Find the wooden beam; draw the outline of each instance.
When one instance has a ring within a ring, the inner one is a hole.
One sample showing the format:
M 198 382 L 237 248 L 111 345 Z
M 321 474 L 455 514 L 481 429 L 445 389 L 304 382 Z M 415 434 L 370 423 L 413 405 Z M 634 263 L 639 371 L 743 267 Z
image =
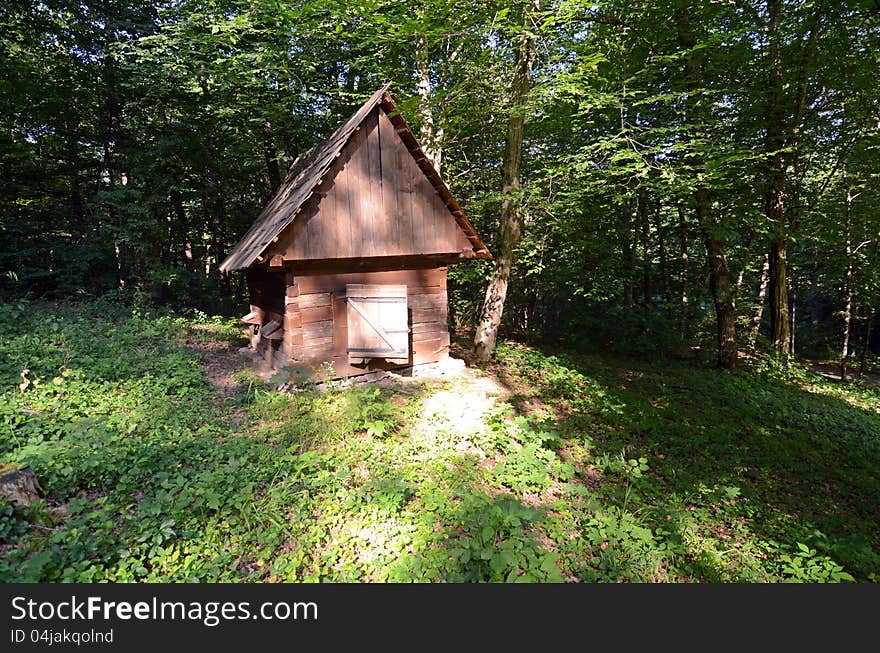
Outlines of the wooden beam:
M 273 334 L 278 333 L 278 339 L 282 338 L 283 330 L 281 329 L 282 325 L 280 321 L 273 320 L 264 325 L 261 329 L 261 336 L 272 339 L 271 336 Z
M 239 319 L 243 322 L 250 324 L 262 324 L 262 317 L 261 312 L 255 311 L 251 311 L 251 312 Z

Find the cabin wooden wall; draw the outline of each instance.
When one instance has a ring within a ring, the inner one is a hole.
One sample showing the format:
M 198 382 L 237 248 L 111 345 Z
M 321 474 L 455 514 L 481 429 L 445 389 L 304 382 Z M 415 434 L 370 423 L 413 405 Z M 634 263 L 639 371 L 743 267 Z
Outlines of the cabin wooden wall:
M 377 106 L 353 135 L 313 196 L 302 208 L 301 213 L 267 250 L 268 256 L 279 255 L 286 261 L 425 255 L 430 254 L 456 254 L 471 249 L 472 245 L 429 180 L 418 166 L 382 109 Z
M 319 368 L 323 362 L 331 362 L 337 377 L 355 375 L 370 371 L 439 361 L 447 357 L 450 341 L 447 323 L 447 306 L 446 267 L 382 271 L 300 273 L 288 271 L 285 301 L 283 361 L 279 360 L 283 365 L 304 367 L 308 370 Z M 346 350 L 348 338 L 347 325 L 346 285 L 353 284 L 405 284 L 407 288 L 408 313 L 410 332 L 410 360 L 406 362 L 366 359 L 362 364 L 352 365 Z M 316 372 L 313 376 L 320 377 L 322 373 Z
M 286 278 L 283 272 L 270 271 L 259 268 L 252 268 L 247 271 L 247 281 L 249 296 L 250 310 L 257 314 L 258 322 L 250 327 L 250 345 L 268 365 L 274 365 L 277 358 L 277 353 L 281 348 L 282 343 L 278 341 L 271 341 L 263 338 L 254 326 L 262 327 L 272 321 L 283 321 L 285 312 L 284 299 L 285 282 Z

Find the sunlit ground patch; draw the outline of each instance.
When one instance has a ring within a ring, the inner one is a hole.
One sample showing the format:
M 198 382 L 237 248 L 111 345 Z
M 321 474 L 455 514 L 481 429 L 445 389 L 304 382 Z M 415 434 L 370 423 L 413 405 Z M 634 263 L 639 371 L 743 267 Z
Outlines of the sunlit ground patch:
M 486 431 L 486 413 L 493 408 L 503 394 L 503 389 L 489 378 L 473 378 L 463 377 L 455 382 L 454 388 L 440 389 L 430 393 L 423 399 L 419 417 L 412 431 L 413 437 L 421 441 L 423 446 L 430 452 L 457 450 L 462 453 L 474 452 L 473 438 Z

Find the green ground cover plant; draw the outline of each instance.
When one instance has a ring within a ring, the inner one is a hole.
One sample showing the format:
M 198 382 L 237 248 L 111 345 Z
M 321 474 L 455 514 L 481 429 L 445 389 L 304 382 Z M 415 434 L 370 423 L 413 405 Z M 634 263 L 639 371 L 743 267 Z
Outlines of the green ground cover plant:
M 45 490 L 45 498 L 27 508 L 0 508 L 0 578 L 6 581 L 455 582 L 618 581 L 655 582 L 873 582 L 880 568 L 880 392 L 874 387 L 833 382 L 799 367 L 757 359 L 733 375 L 692 360 L 658 362 L 545 350 L 510 342 L 500 345 L 496 362 L 462 379 L 394 387 L 281 393 L 243 369 L 232 392 L 217 392 L 204 372 L 211 356 L 244 344 L 236 323 L 200 314 L 184 317 L 133 310 L 108 301 L 56 304 L 24 303 L 0 305 L 0 465 L 30 466 Z M 473 419 L 450 418 L 443 410 L 461 405 Z M 486 393 L 476 381 L 497 378 L 498 393 Z

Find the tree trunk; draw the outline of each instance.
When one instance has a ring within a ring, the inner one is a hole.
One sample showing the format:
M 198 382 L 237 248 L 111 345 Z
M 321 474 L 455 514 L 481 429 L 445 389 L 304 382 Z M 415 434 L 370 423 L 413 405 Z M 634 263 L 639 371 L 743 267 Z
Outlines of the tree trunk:
M 226 241 L 225 228 L 227 219 L 225 207 L 226 205 L 222 195 L 218 190 L 218 196 L 216 206 L 212 216 L 212 238 L 215 266 L 218 270 L 220 287 L 226 294 L 230 294 L 231 290 L 228 273 L 219 271 L 219 266 L 226 257 L 225 245 Z
M 849 354 L 849 347 L 851 331 L 853 290 L 852 283 L 853 279 L 852 236 L 852 204 L 853 198 L 851 188 L 847 186 L 845 200 L 845 246 L 846 268 L 844 284 L 845 292 L 844 324 L 840 366 L 840 375 L 841 381 L 846 381 L 847 371 L 847 361 Z
M 701 228 L 707 253 L 707 262 L 710 273 L 710 284 L 716 315 L 718 366 L 731 371 L 737 367 L 737 348 L 735 328 L 735 315 L 732 290 L 725 252 L 725 243 L 716 236 L 721 222 L 713 212 L 709 189 L 699 184 L 693 194 L 695 204 L 697 221 Z M 692 137 L 701 138 L 704 124 L 700 95 L 704 73 L 701 51 L 696 48 L 697 42 L 693 33 L 688 13 L 682 9 L 676 9 L 675 14 L 677 19 L 679 44 L 688 51 L 685 63 L 685 72 L 688 95 L 687 119 Z M 687 156 L 687 163 L 697 177 L 705 166 L 699 151 L 690 151 Z
M 434 115 L 432 107 L 432 86 L 430 72 L 430 61 L 426 36 L 420 35 L 417 39 L 417 63 L 419 106 L 418 110 L 421 122 L 420 127 L 419 140 L 425 154 L 439 174 L 441 170 L 442 160 L 442 146 L 443 130 L 435 125 Z
M 761 325 L 769 280 L 769 254 L 765 254 L 762 266 L 757 300 L 757 305 L 752 322 L 752 329 L 750 337 L 750 349 L 755 348 Z
M 73 98 L 69 98 L 67 106 L 67 119 L 65 124 L 67 141 L 67 151 L 66 158 L 69 166 L 70 202 L 70 212 L 76 221 L 76 225 L 79 230 L 85 230 L 85 204 L 80 185 L 80 158 L 78 154 L 78 145 L 79 139 L 78 122 L 76 118 L 76 109 Z
M 666 248 L 663 236 L 661 214 L 661 204 L 659 199 L 655 202 L 654 213 L 654 223 L 657 234 L 658 252 L 660 260 L 660 273 L 662 278 L 664 298 L 667 314 L 671 314 L 672 297 Z
M 646 192 L 640 192 L 638 196 L 638 210 L 642 239 L 643 252 L 642 263 L 642 282 L 644 303 L 643 307 L 646 332 L 650 329 L 650 322 L 653 310 L 652 301 L 652 278 L 651 269 L 653 257 L 650 234 L 650 214 Z
M 170 194 L 173 211 L 177 221 L 176 230 L 181 240 L 184 247 L 184 264 L 187 270 L 194 271 L 194 256 L 192 244 L 189 234 L 189 229 L 185 210 L 183 206 L 181 192 L 177 189 L 173 189 Z M 177 242 L 172 241 L 172 246 L 176 248 Z
M 771 342 L 774 349 L 781 354 L 787 354 L 789 350 L 789 342 L 791 334 L 791 327 L 789 319 L 787 269 L 787 243 L 781 239 L 772 241 L 769 257 L 770 266 L 769 273 L 770 314 L 771 322 Z
M 683 202 L 679 201 L 677 207 L 679 222 L 680 255 L 681 263 L 681 305 L 679 331 L 681 339 L 684 340 L 686 332 L 689 299 L 688 294 L 688 282 L 689 262 L 687 244 L 687 225 L 685 215 L 685 211 Z
M 271 122 L 266 120 L 263 129 L 264 153 L 265 160 L 268 177 L 270 184 L 270 190 L 273 197 L 276 193 L 281 185 L 281 174 L 273 134 Z
M 714 229 L 708 225 L 717 224 L 710 214 L 710 206 L 708 192 L 704 189 L 698 189 L 695 194 L 696 206 L 698 222 L 702 225 L 707 253 L 707 261 L 710 273 L 710 284 L 716 316 L 716 324 L 718 355 L 718 367 L 733 371 L 737 364 L 737 348 L 735 328 L 735 313 L 733 295 L 725 252 L 725 243 L 714 236 Z
M 770 249 L 770 294 L 771 340 L 773 348 L 780 354 L 787 354 L 789 347 L 790 329 L 787 299 L 787 242 L 786 238 L 787 228 L 784 211 L 785 168 L 786 164 L 783 152 L 785 145 L 784 126 L 783 85 L 780 26 L 782 13 L 781 0 L 768 0 L 769 59 L 768 100 L 765 148 L 769 157 L 765 213 L 769 223 L 775 230 Z
M 525 104 L 531 81 L 531 72 L 534 55 L 535 36 L 525 30 L 518 38 L 515 50 L 514 75 L 511 90 L 511 112 L 509 118 L 502 170 L 500 229 L 496 270 L 487 288 L 479 322 L 474 339 L 474 352 L 480 360 L 488 360 L 494 350 L 506 298 L 515 249 L 521 237 L 522 220 L 520 168 L 525 117 Z M 523 9 L 523 26 L 528 27 L 528 9 Z
M 857 378 L 861 381 L 865 370 L 868 350 L 876 312 L 871 304 L 868 310 L 867 322 L 861 349 L 859 370 Z
M 814 243 L 813 245 L 809 269 L 810 267 L 809 278 L 811 291 L 814 297 L 819 295 L 821 291 L 819 276 L 820 249 L 818 243 Z M 821 303 L 816 301 L 811 301 L 809 305 L 810 319 L 813 328 L 816 329 L 821 321 Z
M 633 284 L 635 261 L 632 233 L 632 208 L 630 203 L 627 199 L 618 206 L 620 229 L 621 259 L 622 267 L 621 276 L 623 283 L 623 311 L 625 319 L 629 320 L 634 306 L 634 284 Z
M 116 187 L 116 170 L 115 151 L 119 148 L 121 121 L 121 113 L 116 91 L 117 77 L 113 57 L 105 56 L 103 72 L 103 80 L 105 87 L 105 94 L 103 106 L 105 123 L 103 127 L 102 163 L 111 193 Z M 113 244 L 117 268 L 117 288 L 121 290 L 125 287 L 126 270 L 125 243 L 121 236 L 125 231 L 124 217 L 120 216 L 113 203 L 109 201 L 107 208 L 110 221 L 116 231 Z M 105 16 L 105 47 L 109 47 L 114 37 L 112 22 L 109 17 Z
M 794 358 L 795 354 L 795 336 L 796 314 L 796 288 L 794 283 L 792 283 L 791 295 L 789 303 L 790 309 L 790 319 L 789 324 L 791 325 L 789 343 L 789 349 L 788 353 L 790 357 Z
M 780 354 L 790 353 L 791 327 L 788 304 L 787 253 L 789 225 L 785 213 L 786 172 L 788 152 L 796 151 L 809 103 L 808 92 L 810 85 L 809 69 L 815 56 L 816 46 L 822 30 L 822 19 L 826 11 L 825 2 L 815 3 L 816 11 L 808 33 L 800 39 L 804 42 L 795 79 L 788 85 L 783 78 L 783 69 L 781 24 L 783 11 L 782 0 L 767 0 L 768 28 L 768 73 L 765 148 L 768 159 L 767 188 L 765 199 L 765 215 L 775 231 L 770 248 L 770 289 L 771 339 L 773 347 Z M 795 89 L 794 102 L 786 109 L 784 89 L 789 86 Z
M 870 347 L 870 342 L 877 310 L 876 309 L 880 297 L 876 295 L 868 301 L 867 308 L 868 312 L 863 343 L 860 358 L 860 366 L 858 376 L 860 381 L 862 377 L 866 366 L 867 355 Z M 880 260 L 880 232 L 875 236 L 873 251 L 873 260 Z M 877 126 L 880 127 L 880 122 Z
M 746 250 L 742 258 L 741 264 L 739 267 L 733 292 L 734 298 L 734 306 L 741 295 L 741 291 L 748 265 L 750 257 L 749 247 L 751 243 L 751 236 L 742 245 L 743 249 Z

